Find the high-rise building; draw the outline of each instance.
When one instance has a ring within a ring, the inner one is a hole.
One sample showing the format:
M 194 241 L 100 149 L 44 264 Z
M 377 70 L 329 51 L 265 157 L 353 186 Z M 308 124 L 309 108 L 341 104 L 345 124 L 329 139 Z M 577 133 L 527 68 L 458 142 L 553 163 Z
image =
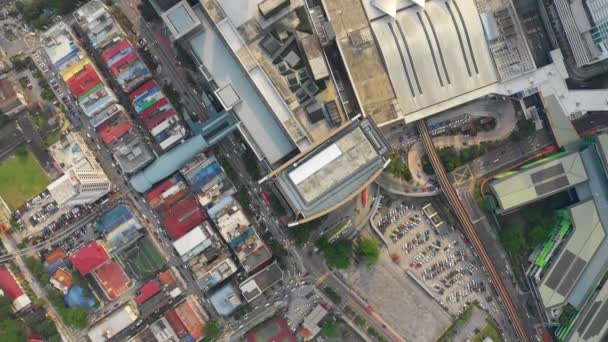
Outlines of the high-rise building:
M 101 168 L 85 168 L 79 169 L 74 168 L 55 181 L 47 188 L 59 206 L 72 206 L 94 202 L 110 192 L 112 185 L 110 181 Z

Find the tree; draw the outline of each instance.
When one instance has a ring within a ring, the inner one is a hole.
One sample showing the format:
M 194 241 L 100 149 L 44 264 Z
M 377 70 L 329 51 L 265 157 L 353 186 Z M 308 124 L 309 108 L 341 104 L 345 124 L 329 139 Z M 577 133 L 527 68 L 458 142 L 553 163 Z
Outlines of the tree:
M 317 245 L 321 250 L 328 266 L 333 268 L 344 269 L 348 268 L 351 264 L 352 252 L 352 241 L 343 239 L 332 243 L 326 242 L 328 241 L 324 239 L 320 239 L 317 244 Z
M 341 336 L 342 334 L 339 324 L 335 321 L 326 321 L 328 322 L 324 323 L 321 329 L 321 335 L 327 338 L 337 338 Z
M 511 134 L 509 138 L 513 141 L 515 142 L 520 141 L 524 139 L 534 133 L 535 129 L 535 127 L 534 123 L 530 120 L 525 119 L 521 119 L 516 123 L 517 128 Z
M 241 154 L 241 158 L 245 166 L 247 172 L 252 178 L 256 179 L 260 177 L 260 172 L 258 163 L 259 163 L 257 158 L 255 155 L 251 150 L 248 149 Z
M 524 235 L 522 226 L 513 224 L 512 225 L 508 225 L 502 230 L 500 234 L 500 238 L 506 250 L 513 255 L 519 255 L 525 252 L 526 246 L 526 241 Z
M 211 342 L 216 341 L 221 337 L 222 333 L 222 329 L 220 325 L 215 321 L 210 321 L 205 325 L 204 329 L 204 333 L 205 335 L 203 339 L 204 342 Z
M 292 227 L 288 228 L 287 232 L 290 237 L 296 245 L 301 246 L 309 242 L 312 234 L 321 224 L 325 220 L 325 216 L 324 216 L 308 222 Z
M 56 99 L 54 94 L 51 90 L 47 88 L 42 90 L 40 96 L 41 94 L 41 98 L 47 101 L 53 101 Z
M 8 320 L 10 319 L 14 319 L 15 317 L 13 313 L 12 303 L 10 299 L 6 296 L 0 296 L 0 321 Z
M 21 321 L 14 319 L 10 319 L 6 320 L 0 321 L 0 336 L 2 336 L 2 340 L 8 342 L 21 342 L 26 340 L 26 334 L 25 329 Z
M 357 255 L 366 261 L 367 265 L 372 265 L 377 263 L 379 258 L 379 252 L 378 241 L 374 239 L 362 239 L 357 246 L 356 251 Z
M 412 175 L 407 163 L 404 162 L 405 156 L 400 153 L 393 153 L 389 156 L 391 159 L 391 161 L 387 167 L 387 171 L 395 176 L 403 179 L 408 182 L 412 180 Z
M 67 325 L 77 328 L 81 329 L 87 327 L 89 322 L 88 318 L 88 314 L 84 308 L 79 307 L 69 308 L 65 307 L 59 309 L 60 314 Z
M 47 341 L 51 339 L 55 336 L 59 337 L 58 336 L 58 332 L 54 322 L 50 319 L 46 317 L 46 314 L 44 310 L 38 310 L 31 313 L 25 317 L 27 326 L 33 334 L 40 335 L 46 339 Z
M 149 1 L 150 0 L 143 0 L 139 2 L 138 8 L 141 13 L 141 14 L 145 21 L 151 22 L 159 20 L 160 18 L 158 14 L 154 8 Z

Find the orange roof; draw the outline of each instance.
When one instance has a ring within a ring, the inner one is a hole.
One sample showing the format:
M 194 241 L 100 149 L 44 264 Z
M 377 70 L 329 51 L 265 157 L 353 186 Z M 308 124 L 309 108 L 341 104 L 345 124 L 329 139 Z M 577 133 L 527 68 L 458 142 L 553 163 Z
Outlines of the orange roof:
M 171 273 L 170 271 L 166 271 L 159 273 L 158 277 L 162 284 L 167 285 L 172 285 L 175 283 L 175 279 Z
M 186 329 L 184 325 L 178 316 L 175 309 L 166 312 L 164 316 L 167 320 L 177 335 L 179 335 L 183 334 L 186 330 Z
M 66 256 L 65 251 L 60 247 L 58 247 L 52 251 L 46 256 L 45 260 L 49 265 L 52 264 L 61 259 L 64 259 Z
M 303 327 L 302 326 L 298 333 L 299 333 L 300 337 L 301 335 L 304 339 L 308 338 L 311 338 L 312 336 L 312 334 L 307 328 Z
M 200 318 L 194 311 L 188 302 L 186 300 L 176 308 L 175 307 L 175 312 L 186 329 L 193 338 L 197 341 L 203 337 L 204 337 L 204 322 Z
M 72 286 L 73 282 L 73 278 L 71 274 L 62 268 L 61 267 L 56 270 L 56 271 L 53 276 L 53 279 L 57 281 L 59 283 L 68 288 Z

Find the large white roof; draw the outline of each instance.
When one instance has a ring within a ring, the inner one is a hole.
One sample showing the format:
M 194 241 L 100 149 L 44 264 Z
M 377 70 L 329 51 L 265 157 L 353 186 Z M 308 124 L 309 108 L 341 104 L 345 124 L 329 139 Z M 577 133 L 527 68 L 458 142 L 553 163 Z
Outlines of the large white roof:
M 174 242 L 173 241 L 173 245 L 179 255 L 182 256 L 188 253 L 208 239 L 207 235 L 201 226 L 197 226 L 189 232 Z

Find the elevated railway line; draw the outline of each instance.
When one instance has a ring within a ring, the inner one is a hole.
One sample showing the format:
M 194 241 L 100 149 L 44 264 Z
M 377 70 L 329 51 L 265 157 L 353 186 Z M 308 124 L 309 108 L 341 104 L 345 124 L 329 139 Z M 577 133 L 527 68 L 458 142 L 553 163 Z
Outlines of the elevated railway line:
M 440 185 L 444 192 L 449 203 L 454 210 L 459 221 L 463 227 L 466 235 L 477 252 L 493 283 L 504 305 L 507 314 L 521 342 L 528 342 L 529 339 L 521 319 L 514 305 L 504 284 L 492 262 L 475 229 L 469 217 L 455 191 L 448 177 L 445 169 L 433 144 L 431 136 L 424 120 L 419 120 L 417 123 L 419 134 L 421 135 L 425 150 L 436 174 Z

